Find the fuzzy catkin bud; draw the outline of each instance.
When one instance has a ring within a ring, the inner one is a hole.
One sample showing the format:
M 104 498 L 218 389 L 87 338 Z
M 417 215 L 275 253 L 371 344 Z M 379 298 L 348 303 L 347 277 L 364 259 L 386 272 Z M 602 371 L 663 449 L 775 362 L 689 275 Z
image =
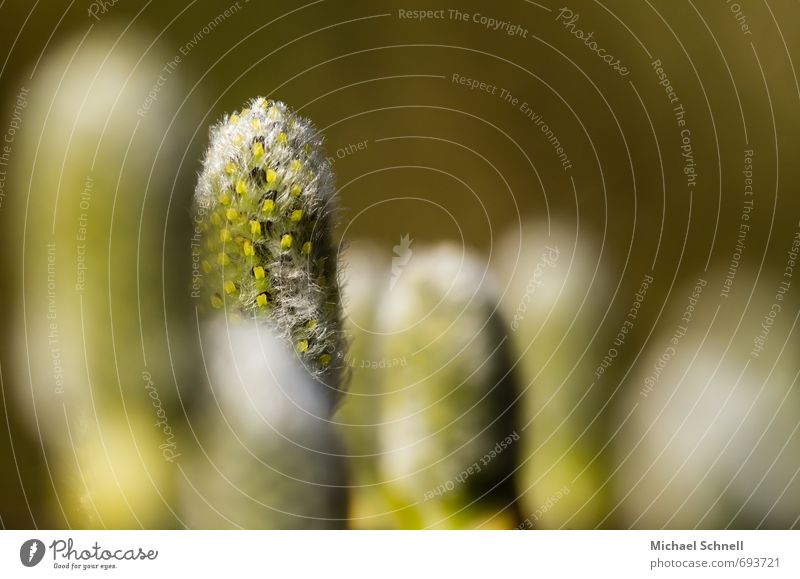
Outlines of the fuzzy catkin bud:
M 270 324 L 279 336 L 291 343 L 302 362 L 315 376 L 336 392 L 342 384 L 343 339 L 341 329 L 337 263 L 331 242 L 334 182 L 329 162 L 325 158 L 322 139 L 310 122 L 296 115 L 280 102 L 258 98 L 250 101 L 242 111 L 230 115 L 211 128 L 209 146 L 195 193 L 196 213 L 205 235 L 202 264 L 207 304 L 213 308 L 239 312 Z

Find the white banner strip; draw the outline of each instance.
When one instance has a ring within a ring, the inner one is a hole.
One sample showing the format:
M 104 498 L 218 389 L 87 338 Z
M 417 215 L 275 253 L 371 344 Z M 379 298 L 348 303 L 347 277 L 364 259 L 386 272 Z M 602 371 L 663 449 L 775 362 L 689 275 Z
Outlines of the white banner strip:
M 99 576 L 113 578 L 165 577 L 177 574 L 197 573 L 201 577 L 238 577 L 257 573 L 259 577 L 317 577 L 328 579 L 445 577 L 468 578 L 531 577 L 719 577 L 800 578 L 800 531 L 452 531 L 448 532 L 356 531 L 4 531 L 0 534 L 0 577 L 25 578 Z

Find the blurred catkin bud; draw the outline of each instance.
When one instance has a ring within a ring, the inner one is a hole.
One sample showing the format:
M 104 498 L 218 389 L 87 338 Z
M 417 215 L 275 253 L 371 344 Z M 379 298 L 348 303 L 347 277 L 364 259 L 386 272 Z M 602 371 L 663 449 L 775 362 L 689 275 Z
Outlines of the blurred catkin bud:
M 525 528 L 593 528 L 603 520 L 609 509 L 608 464 L 601 451 L 608 438 L 606 418 L 599 413 L 613 388 L 595 383 L 592 373 L 608 345 L 605 333 L 599 331 L 611 294 L 606 270 L 600 262 L 600 246 L 587 236 L 581 237 L 565 224 L 554 221 L 525 222 L 520 230 L 511 230 L 504 235 L 494 256 L 493 265 L 498 277 L 508 283 L 501 303 L 505 316 L 510 322 L 510 340 L 520 373 L 522 390 L 521 421 L 525 430 L 520 446 L 519 488 Z
M 403 360 L 378 376 L 381 383 L 380 481 L 394 511 L 397 527 L 465 528 L 474 527 L 513 527 L 517 524 L 516 495 L 512 478 L 520 434 L 515 411 L 515 387 L 507 349 L 505 329 L 497 314 L 497 298 L 486 264 L 457 247 L 445 244 L 428 249 L 417 247 L 385 294 L 378 311 L 384 336 L 381 351 L 384 360 Z
M 381 253 L 371 243 L 349 243 L 341 259 L 343 274 L 343 309 L 345 329 L 349 346 L 345 361 L 349 372 L 348 392 L 336 414 L 337 425 L 346 446 L 350 481 L 350 527 L 360 529 L 389 528 L 394 524 L 389 513 L 392 507 L 387 502 L 381 488 L 378 467 L 381 393 L 378 388 L 381 375 L 402 364 L 402 360 L 396 359 L 380 364 L 379 359 L 382 334 L 376 327 L 376 311 L 385 291 L 389 289 L 391 281 L 388 253 Z
M 22 129 L 16 140 L 10 174 L 16 193 L 8 205 L 18 225 L 9 232 L 18 241 L 4 245 L 4 251 L 19 267 L 12 291 L 21 298 L 14 330 L 17 407 L 41 440 L 41 451 L 51 474 L 53 495 L 49 503 L 50 527 L 162 528 L 179 526 L 170 507 L 175 466 L 163 455 L 161 445 L 174 443 L 178 428 L 177 383 L 186 378 L 188 356 L 182 348 L 170 350 L 165 329 L 168 325 L 171 338 L 182 343 L 183 319 L 170 302 L 177 288 L 186 313 L 185 280 L 163 269 L 163 263 L 180 263 L 186 237 L 168 227 L 169 187 L 175 183 L 175 170 L 185 149 L 182 125 L 165 130 L 186 90 L 176 76 L 163 86 L 153 109 L 137 114 L 169 55 L 152 50 L 144 57 L 140 47 L 148 42 L 135 34 L 119 36 L 108 30 L 86 37 L 82 34 L 49 49 L 31 82 Z
M 796 528 L 800 522 L 800 394 L 798 387 L 797 297 L 780 293 L 783 270 L 766 269 L 756 278 L 741 268 L 727 297 L 720 296 L 727 270 L 703 272 L 674 291 L 666 312 L 625 386 L 625 395 L 616 412 L 622 428 L 614 443 L 617 475 L 613 479 L 617 508 L 627 526 L 635 528 L 768 528 L 779 529 Z
M 185 464 L 186 483 L 183 488 L 182 506 L 187 525 L 194 528 L 303 529 L 346 527 L 347 498 L 344 462 L 334 427 L 325 417 L 328 401 L 311 376 L 298 364 L 287 345 L 273 336 L 269 327 L 250 320 L 237 322 L 218 316 L 203 332 L 203 349 L 208 371 L 211 397 L 204 406 L 204 412 L 193 421 L 199 447 L 189 452 Z
M 302 362 L 317 379 L 326 385 L 330 399 L 334 402 L 343 387 L 343 335 L 341 329 L 337 261 L 332 243 L 334 182 L 330 164 L 325 158 L 322 138 L 308 120 L 294 114 L 282 103 L 257 97 L 243 109 L 226 117 L 210 130 L 210 141 L 195 194 L 196 214 L 204 230 L 202 266 L 207 305 L 213 308 L 236 312 L 268 322 L 280 337 L 291 344 Z

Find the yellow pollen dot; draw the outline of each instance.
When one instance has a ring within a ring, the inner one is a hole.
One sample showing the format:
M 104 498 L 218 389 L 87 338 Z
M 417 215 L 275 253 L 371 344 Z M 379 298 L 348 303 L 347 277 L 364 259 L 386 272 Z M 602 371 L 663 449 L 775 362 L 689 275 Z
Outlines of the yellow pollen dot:
M 219 200 L 222 205 L 229 205 L 231 201 L 230 197 L 226 194 L 222 194 L 221 196 L 220 194 Z
M 231 124 L 235 124 L 238 123 L 239 118 L 238 115 L 234 114 L 232 116 L 231 114 L 230 120 Z
M 244 255 L 252 257 L 254 254 L 254 247 L 250 241 L 249 240 L 245 240 L 243 246 Z
M 302 210 L 298 209 L 293 211 L 290 216 L 290 220 L 293 222 L 299 222 L 302 218 L 303 214 Z
M 301 249 L 302 254 L 306 255 L 310 254 L 312 248 L 312 244 L 309 240 L 303 244 L 303 245 Z
M 277 173 L 272 169 L 268 169 L 266 173 L 266 177 L 268 185 L 269 184 L 273 184 L 277 179 Z
M 302 190 L 300 186 L 296 184 L 293 184 L 290 190 L 290 194 L 295 197 L 299 196 L 301 194 Z
M 308 341 L 304 339 L 302 339 L 297 342 L 297 350 L 301 353 L 305 353 L 308 349 Z
M 230 208 L 226 210 L 226 217 L 228 220 L 233 221 L 237 219 L 239 215 L 237 210 L 234 208 Z
M 316 326 L 317 324 L 316 320 L 312 320 L 314 319 L 310 320 L 305 324 L 305 328 L 309 330 L 313 330 Z
M 228 255 L 222 252 L 218 254 L 218 258 L 217 260 L 219 264 L 223 266 L 228 265 L 229 261 Z
M 324 367 L 329 365 L 332 359 L 331 355 L 326 353 L 320 356 L 319 359 L 320 364 Z
M 267 305 L 268 301 L 266 294 L 262 293 L 257 295 L 256 301 L 258 306 L 260 307 L 264 307 Z
M 252 220 L 249 222 L 250 226 L 250 230 L 252 235 L 257 236 L 261 235 L 262 231 L 261 225 L 260 221 Z
M 259 119 L 258 118 L 254 118 L 253 120 L 252 118 L 251 124 L 254 130 L 258 130 L 261 128 L 261 124 Z
M 243 140 L 243 139 L 242 135 L 236 135 L 233 140 L 234 145 L 239 146 L 242 144 Z
M 247 192 L 247 186 L 245 182 L 245 181 L 241 179 L 237 181 L 236 186 L 236 193 L 239 194 L 243 194 Z
M 280 244 L 282 249 L 287 250 L 291 247 L 293 240 L 293 238 L 291 234 L 284 234 L 281 239 L 281 240 Z
M 271 106 L 268 111 L 268 115 L 271 119 L 276 120 L 279 116 L 279 111 L 276 106 Z
M 262 207 L 262 211 L 266 214 L 270 214 L 273 212 L 274 208 L 274 201 L 270 199 L 267 199 L 263 202 Z
M 236 165 L 232 162 L 228 162 L 226 165 L 225 170 L 228 175 L 230 175 L 236 171 Z
M 291 161 L 290 165 L 290 169 L 294 172 L 296 173 L 300 171 L 302 167 L 302 165 L 300 161 L 296 159 Z
M 232 238 L 232 236 L 229 230 L 227 229 L 222 229 L 220 232 L 220 240 L 224 242 L 230 242 Z
M 220 309 L 223 305 L 223 301 L 221 297 L 217 294 L 215 294 L 211 296 L 211 305 L 216 309 Z
M 264 279 L 265 275 L 265 271 L 263 267 L 259 266 L 255 266 L 253 270 L 254 277 L 257 279 Z
M 259 158 L 264 154 L 264 148 L 261 142 L 256 142 L 253 146 L 252 150 L 253 152 L 254 157 Z
M 288 137 L 285 132 L 280 132 L 277 138 L 277 139 L 280 144 L 284 144 L 288 143 Z
M 211 217 L 211 222 L 215 225 L 219 226 L 221 223 L 221 218 L 219 214 L 217 213 L 213 213 Z
M 235 283 L 229 280 L 224 283 L 224 288 L 227 294 L 231 295 L 235 293 L 237 289 Z

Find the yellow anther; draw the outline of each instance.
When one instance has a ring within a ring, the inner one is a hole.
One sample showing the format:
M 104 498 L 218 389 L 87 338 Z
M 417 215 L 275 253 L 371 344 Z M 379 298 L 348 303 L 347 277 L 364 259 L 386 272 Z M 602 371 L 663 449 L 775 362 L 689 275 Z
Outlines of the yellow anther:
M 219 196 L 219 200 L 222 205 L 229 205 L 231 201 L 230 196 L 224 193 Z
M 220 265 L 224 266 L 228 265 L 229 261 L 229 259 L 228 255 L 223 252 L 222 252 L 218 254 L 218 258 L 217 260 Z
M 226 228 L 227 229 L 222 229 L 220 232 L 220 240 L 223 242 L 230 242 L 232 238 L 230 231 Z
M 260 130 L 261 126 L 261 121 L 257 118 L 253 118 L 251 122 L 251 124 L 254 130 Z
M 231 124 L 235 124 L 238 123 L 239 117 L 237 114 L 233 114 L 232 116 L 231 114 L 230 120 Z
M 236 189 L 235 189 L 237 194 L 243 194 L 247 192 L 247 186 L 245 181 L 241 179 L 237 181 L 236 185 Z
M 254 255 L 254 247 L 250 241 L 249 240 L 245 240 L 243 246 L 243 250 L 245 255 L 249 257 L 255 256 Z
M 211 296 L 211 305 L 216 309 L 221 309 L 224 304 L 222 298 L 217 294 L 215 294 Z
M 225 170 L 228 175 L 230 175 L 234 173 L 235 172 L 237 167 L 236 167 L 235 163 L 229 161 L 226 165 Z
M 308 349 L 308 341 L 304 339 L 302 339 L 297 342 L 296 347 L 297 345 L 297 350 L 301 353 L 305 353 Z
M 224 289 L 226 293 L 230 295 L 234 294 L 237 290 L 236 284 L 232 281 L 229 280 L 224 283 Z
M 302 168 L 302 164 L 299 160 L 295 159 L 290 162 L 290 167 L 291 171 L 295 173 L 299 172 Z
M 260 236 L 262 232 L 261 223 L 256 220 L 252 220 L 249 222 L 250 226 L 250 230 L 252 235 L 256 236 Z
M 274 201 L 270 199 L 265 199 L 262 205 L 262 211 L 266 214 L 270 214 L 273 212 L 274 208 Z
M 226 217 L 229 221 L 233 221 L 237 219 L 239 215 L 238 211 L 234 208 L 228 208 L 226 211 Z
M 295 197 L 299 196 L 301 194 L 302 190 L 300 186 L 296 184 L 293 184 L 290 190 L 290 194 Z
M 312 249 L 312 244 L 309 240 L 302 245 L 301 252 L 304 255 L 309 255 Z
M 288 137 L 285 132 L 280 132 L 277 138 L 278 143 L 283 144 L 289 143 L 288 142 Z
M 268 300 L 266 294 L 262 293 L 257 295 L 256 300 L 258 306 L 260 307 L 264 307 L 268 304 Z
M 236 135 L 233 140 L 234 145 L 239 146 L 243 143 L 243 136 L 239 134 L 240 135 Z
M 332 360 L 332 359 L 331 355 L 326 353 L 327 354 L 322 354 L 319 358 L 319 360 L 320 364 L 324 367 L 328 366 Z
M 264 148 L 261 142 L 258 141 L 253 145 L 252 150 L 254 157 L 259 158 L 264 154 Z
M 291 246 L 293 241 L 293 238 L 291 234 L 284 234 L 281 239 L 281 240 L 280 244 L 282 249 L 287 250 L 292 247 Z
M 266 173 L 266 179 L 268 184 L 274 184 L 277 179 L 277 173 L 272 169 L 268 169 Z
M 219 214 L 215 212 L 216 213 L 212 213 L 211 217 L 211 221 L 214 225 L 218 226 L 221 225 L 221 218 Z
M 302 219 L 303 215 L 303 211 L 299 209 L 297 209 L 292 212 L 290 216 L 290 220 L 295 223 L 300 221 Z
M 257 266 L 253 268 L 253 272 L 255 279 L 264 279 L 265 275 L 265 271 L 263 267 L 259 266 Z
M 309 330 L 313 330 L 316 326 L 317 324 L 316 320 L 312 320 L 314 319 L 310 320 L 305 324 L 305 328 Z

